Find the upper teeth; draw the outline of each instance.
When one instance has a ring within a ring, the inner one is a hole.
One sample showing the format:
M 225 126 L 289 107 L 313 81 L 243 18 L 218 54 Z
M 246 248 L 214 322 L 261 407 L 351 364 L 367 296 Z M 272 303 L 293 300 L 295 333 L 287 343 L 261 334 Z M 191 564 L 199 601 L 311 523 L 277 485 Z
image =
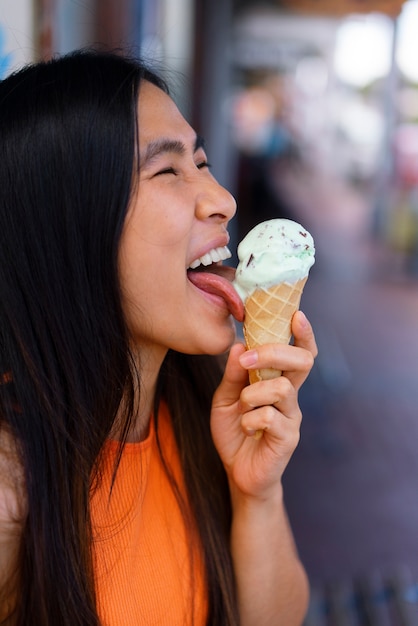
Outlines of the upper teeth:
M 200 266 L 200 265 L 207 266 L 213 263 L 225 260 L 233 256 L 227 246 L 223 247 L 219 247 L 211 250 L 207 253 L 201 257 L 197 259 L 190 264 L 189 269 L 194 269 Z

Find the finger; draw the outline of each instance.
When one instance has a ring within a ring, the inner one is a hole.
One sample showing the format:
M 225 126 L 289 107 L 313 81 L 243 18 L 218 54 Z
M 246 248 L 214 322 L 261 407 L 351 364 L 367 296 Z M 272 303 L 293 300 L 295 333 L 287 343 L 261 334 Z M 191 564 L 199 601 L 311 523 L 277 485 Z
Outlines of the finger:
M 294 337 L 294 345 L 304 348 L 310 352 L 314 358 L 318 355 L 318 351 L 313 330 L 310 323 L 303 312 L 299 310 L 294 315 L 292 319 L 292 333 Z
M 279 417 L 278 411 L 272 406 L 267 406 L 258 408 L 243 414 L 241 417 L 241 427 L 244 433 L 248 436 L 257 439 L 261 438 L 264 432 L 270 431 L 274 434 L 274 423 Z
M 214 395 L 212 404 L 213 408 L 218 408 L 231 405 L 235 402 L 239 400 L 242 389 L 248 382 L 248 372 L 244 369 L 240 363 L 239 358 L 245 351 L 245 345 L 238 343 L 231 348 L 225 368 L 222 380 Z
M 272 406 L 266 406 L 251 411 L 242 415 L 241 422 L 241 426 L 244 433 L 248 436 L 258 439 L 265 433 L 277 439 L 286 440 L 296 447 L 300 433 L 301 413 L 297 419 L 295 418 L 291 420 L 286 418 L 282 413 Z
M 287 377 L 283 376 L 267 381 L 261 381 L 253 384 L 247 387 L 242 391 L 240 403 L 241 409 L 243 413 L 266 405 L 270 405 L 281 412 L 284 416 L 290 419 L 300 419 L 301 415 L 300 409 L 298 403 L 298 396 L 297 391 L 291 382 Z
M 304 348 L 297 346 L 274 343 L 269 343 L 247 351 L 240 356 L 240 362 L 242 366 L 249 370 L 258 369 L 270 369 L 289 372 L 301 372 L 305 377 L 312 367 L 314 358 L 311 352 Z

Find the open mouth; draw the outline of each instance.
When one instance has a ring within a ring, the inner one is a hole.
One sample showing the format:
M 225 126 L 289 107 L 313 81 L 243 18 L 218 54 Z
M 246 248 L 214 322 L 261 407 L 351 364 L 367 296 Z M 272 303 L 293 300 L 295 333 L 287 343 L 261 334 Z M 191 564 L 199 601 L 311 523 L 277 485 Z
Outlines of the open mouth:
M 189 280 L 199 289 L 205 292 L 222 298 L 233 317 L 239 321 L 243 321 L 244 313 L 242 301 L 232 284 L 235 274 L 235 269 L 231 267 L 222 265 L 222 261 L 232 256 L 227 246 L 220 248 L 216 248 L 191 263 L 187 271 Z
M 233 256 L 227 246 L 223 247 L 214 248 L 204 255 L 193 261 L 190 265 L 188 269 L 196 269 L 202 266 L 206 267 L 214 263 L 217 263 L 225 260 Z

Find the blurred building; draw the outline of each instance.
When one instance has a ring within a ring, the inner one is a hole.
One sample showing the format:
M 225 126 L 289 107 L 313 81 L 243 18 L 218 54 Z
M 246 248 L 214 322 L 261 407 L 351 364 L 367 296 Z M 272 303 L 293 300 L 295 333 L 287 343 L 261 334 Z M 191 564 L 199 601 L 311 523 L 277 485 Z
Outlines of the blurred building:
M 341 167 L 354 177 L 370 174 L 375 160 L 376 144 L 385 132 L 369 98 L 350 94 L 352 100 L 335 87 L 334 58 L 339 27 L 347 16 L 383 15 L 393 25 L 404 4 L 403 0 L 244 0 L 226 0 L 215 5 L 208 0 L 84 0 L 78 3 L 67 0 L 16 0 L 0 4 L 0 75 L 26 61 L 68 51 L 86 45 L 99 45 L 139 52 L 175 71 L 174 94 L 182 110 L 207 138 L 215 173 L 223 183 L 234 186 L 236 174 L 236 152 L 232 134 L 236 129 L 235 109 L 229 107 L 240 90 L 261 81 L 270 82 L 270 93 L 276 100 L 276 108 L 271 126 L 272 135 L 266 138 L 269 150 L 281 150 L 293 139 L 316 161 L 315 149 L 334 153 L 336 136 L 341 148 Z M 287 119 L 280 120 L 278 98 L 294 101 L 283 114 Z M 335 111 L 340 112 L 331 131 L 330 115 L 335 117 Z M 271 89 L 275 82 L 275 93 Z
M 414 54 L 403 54 L 401 43 L 406 39 L 404 25 L 414 23 L 409 10 L 417 6 L 417 0 L 226 0 L 215 5 L 209 0 L 39 0 L 15 0 L 0 3 L 0 77 L 25 62 L 86 46 L 98 46 L 141 54 L 167 70 L 173 95 L 183 113 L 206 139 L 214 175 L 237 196 L 241 209 L 233 239 L 259 219 L 290 211 L 271 177 L 271 165 L 277 179 L 280 166 L 289 167 L 297 163 L 305 167 L 319 168 L 356 186 L 374 205 L 373 229 L 397 247 L 415 248 L 415 237 L 408 236 L 416 221 L 416 134 L 418 90 Z

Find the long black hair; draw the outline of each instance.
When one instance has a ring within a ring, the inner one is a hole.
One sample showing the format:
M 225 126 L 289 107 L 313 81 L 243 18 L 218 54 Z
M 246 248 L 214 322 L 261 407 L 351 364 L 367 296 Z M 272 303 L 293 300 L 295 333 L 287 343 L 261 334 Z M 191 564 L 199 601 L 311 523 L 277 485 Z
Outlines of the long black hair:
M 167 92 L 166 83 L 143 63 L 116 54 L 80 51 L 59 58 L 28 66 L 0 82 L 0 417 L 16 439 L 25 476 L 29 513 L 23 529 L 19 570 L 16 622 L 19 626 L 98 626 L 91 549 L 92 542 L 89 507 L 90 492 L 101 449 L 114 424 L 123 396 L 126 409 L 124 432 L 128 431 L 132 414 L 135 373 L 129 350 L 129 338 L 122 310 L 118 270 L 119 243 L 134 180 L 138 134 L 137 105 L 140 80 L 147 80 Z M 215 360 L 169 353 L 162 370 L 158 397 L 165 397 L 172 413 L 193 510 L 200 530 L 207 571 L 210 625 L 236 624 L 232 570 L 228 548 L 229 505 L 225 475 L 209 437 L 209 401 L 221 374 Z M 220 489 L 205 495 L 210 477 L 218 476 Z M 201 463 L 201 468 L 190 477 L 192 464 Z M 190 421 L 190 410 L 198 415 Z

